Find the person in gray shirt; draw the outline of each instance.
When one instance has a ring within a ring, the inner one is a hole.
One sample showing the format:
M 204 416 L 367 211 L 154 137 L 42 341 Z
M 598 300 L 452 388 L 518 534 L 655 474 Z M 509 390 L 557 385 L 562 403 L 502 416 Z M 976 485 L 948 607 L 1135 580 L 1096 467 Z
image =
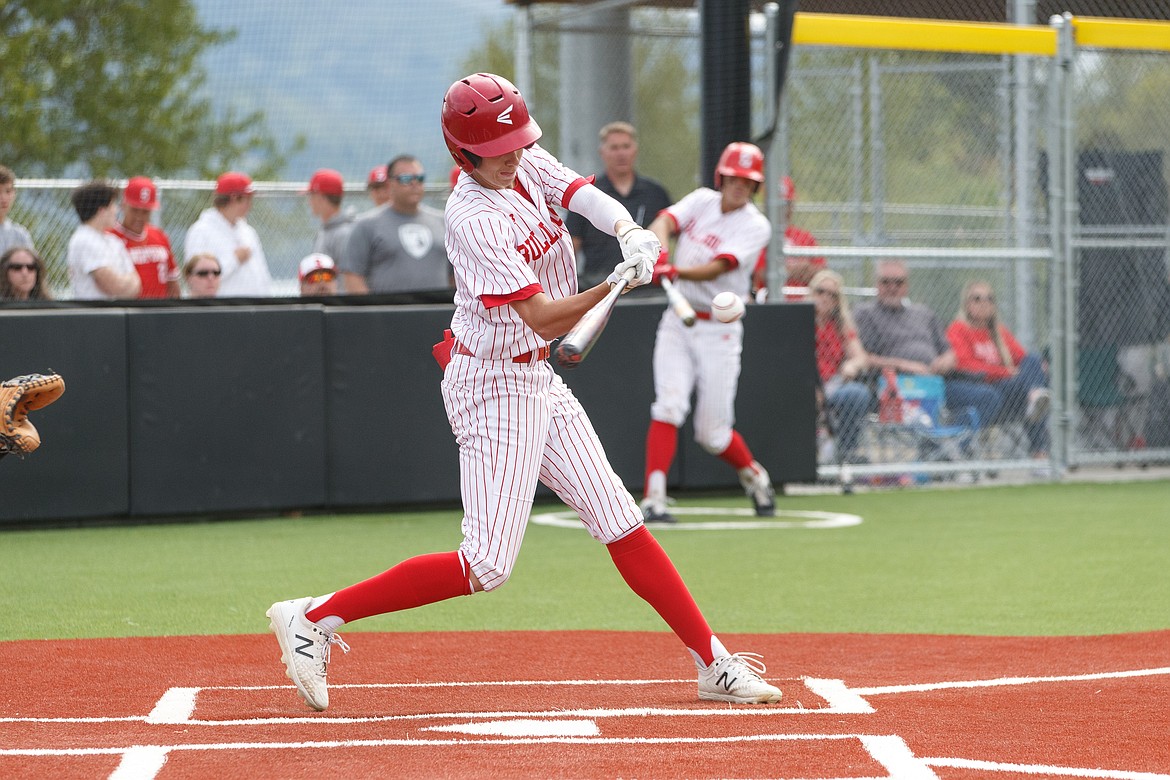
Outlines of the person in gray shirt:
M 339 265 L 347 294 L 381 293 L 440 289 L 452 287 L 452 272 L 444 246 L 444 217 L 441 211 L 422 203 L 425 175 L 422 165 L 416 157 L 401 155 L 387 164 L 390 199 L 387 203 L 359 216 L 355 222 Z
M 0 164 L 0 254 L 13 247 L 23 247 L 35 250 L 30 234 L 24 226 L 9 219 L 7 215 L 15 200 L 15 176 L 12 170 L 5 166 Z
M 344 196 L 344 182 L 341 173 L 331 169 L 318 169 L 311 178 L 307 189 L 303 191 L 307 196 L 311 212 L 321 223 L 312 247 L 312 252 L 327 255 L 335 262 L 343 254 L 353 222 L 353 215 L 342 210 L 342 200 Z
M 933 310 L 924 304 L 913 303 L 906 299 L 909 287 L 909 273 L 904 261 L 887 260 L 877 266 L 878 295 L 876 300 L 859 305 L 855 310 L 854 317 L 860 339 L 869 355 L 869 367 L 877 370 L 890 369 L 899 374 L 943 376 L 945 383 L 945 403 L 952 413 L 972 406 L 979 416 L 980 424 L 986 426 L 994 420 L 1002 403 L 998 394 L 984 382 L 976 381 L 956 373 L 956 357 L 942 325 Z

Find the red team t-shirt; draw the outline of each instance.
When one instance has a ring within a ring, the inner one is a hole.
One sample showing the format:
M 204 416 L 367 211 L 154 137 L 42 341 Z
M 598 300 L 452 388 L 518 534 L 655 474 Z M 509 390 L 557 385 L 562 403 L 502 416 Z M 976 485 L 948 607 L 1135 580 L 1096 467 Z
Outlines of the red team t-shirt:
M 850 331 L 844 339 L 836 326 L 833 322 L 827 321 L 816 326 L 815 337 L 815 349 L 818 372 L 823 383 L 836 374 L 841 364 L 845 359 L 845 343 L 847 338 L 851 338 L 854 334 Z
M 159 227 L 148 223 L 142 235 L 132 234 L 119 224 L 108 231 L 120 239 L 126 247 L 142 282 L 139 298 L 167 298 L 167 283 L 179 280 L 179 272 L 168 237 Z

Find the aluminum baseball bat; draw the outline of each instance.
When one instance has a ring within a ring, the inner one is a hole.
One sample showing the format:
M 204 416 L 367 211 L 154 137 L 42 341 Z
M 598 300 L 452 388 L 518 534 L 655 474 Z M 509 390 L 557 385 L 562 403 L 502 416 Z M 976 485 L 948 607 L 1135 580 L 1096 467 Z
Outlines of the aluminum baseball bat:
M 605 297 L 586 312 L 563 339 L 556 349 L 555 356 L 559 365 L 565 368 L 575 368 L 585 359 L 605 328 L 618 298 L 632 279 L 635 270 L 630 269 L 613 287 Z
M 673 285 L 669 279 L 664 276 L 660 279 L 662 287 L 666 294 L 668 302 L 675 313 L 683 322 L 685 326 L 689 327 L 693 326 L 696 318 L 695 311 L 685 298 Z

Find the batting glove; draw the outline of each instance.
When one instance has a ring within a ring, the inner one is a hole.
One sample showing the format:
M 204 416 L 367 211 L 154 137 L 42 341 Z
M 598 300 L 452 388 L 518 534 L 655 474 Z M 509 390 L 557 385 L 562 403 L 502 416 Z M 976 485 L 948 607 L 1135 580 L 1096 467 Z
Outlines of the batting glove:
M 630 256 L 618 263 L 607 279 L 608 283 L 613 286 L 621 279 L 628 276 L 629 280 L 625 290 L 650 283 L 653 277 L 654 259 L 658 255 L 638 254 Z
M 623 256 L 626 260 L 635 255 L 645 254 L 652 258 L 657 258 L 662 250 L 658 237 L 652 232 L 646 229 L 635 226 L 627 228 L 617 236 Z
M 664 278 L 672 282 L 678 278 L 679 272 L 676 266 L 669 263 L 669 257 L 667 249 L 663 249 L 658 256 L 657 261 L 653 269 L 653 274 L 652 283 L 657 284 L 661 284 L 661 280 Z

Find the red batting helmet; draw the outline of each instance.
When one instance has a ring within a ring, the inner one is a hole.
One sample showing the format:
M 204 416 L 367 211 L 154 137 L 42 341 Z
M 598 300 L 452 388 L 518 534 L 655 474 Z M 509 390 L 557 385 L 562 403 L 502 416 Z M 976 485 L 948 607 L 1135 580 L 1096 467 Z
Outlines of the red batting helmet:
M 541 130 L 529 113 L 524 100 L 515 86 L 505 78 L 493 74 L 477 73 L 465 77 L 452 84 L 444 97 L 441 118 L 442 129 L 447 146 L 457 164 L 465 171 L 471 172 L 475 167 L 463 152 L 469 152 L 482 158 L 502 155 L 530 145 L 541 137 Z
M 720 189 L 723 175 L 745 178 L 758 183 L 764 182 L 764 159 L 762 151 L 754 144 L 743 142 L 732 142 L 724 149 L 717 164 L 714 176 L 714 184 L 716 189 Z

